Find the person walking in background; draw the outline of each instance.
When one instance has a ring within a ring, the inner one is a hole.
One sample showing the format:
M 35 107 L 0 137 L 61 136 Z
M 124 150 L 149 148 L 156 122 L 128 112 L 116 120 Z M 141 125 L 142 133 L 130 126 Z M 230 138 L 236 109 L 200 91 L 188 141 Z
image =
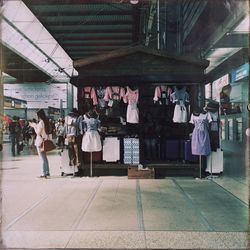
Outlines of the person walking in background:
M 65 139 L 65 133 L 64 120 L 61 119 L 60 118 L 56 127 L 56 132 L 57 140 L 56 138 L 57 143 L 56 143 L 59 148 L 63 148 Z
M 10 122 L 9 127 L 10 136 L 11 142 L 11 146 L 12 156 L 15 156 L 17 152 L 17 155 L 20 155 L 20 151 L 19 144 L 22 131 L 22 129 L 19 123 L 19 117 L 15 116 L 13 116 L 13 120 Z M 15 149 L 16 147 L 16 151 L 15 153 Z
M 29 146 L 29 141 L 31 138 L 30 134 L 29 132 L 31 127 L 29 125 L 29 121 L 25 121 L 25 123 L 22 129 L 23 138 L 23 142 L 28 146 Z
M 31 137 L 31 141 L 30 145 L 31 149 L 35 149 L 35 145 L 36 133 L 33 127 L 29 126 L 29 133 Z M 36 124 L 37 124 L 37 120 L 33 118 L 31 122 L 35 123 Z
M 49 168 L 49 164 L 46 153 L 47 152 L 41 151 L 41 145 L 44 139 L 48 139 L 49 137 L 50 130 L 49 121 L 43 109 L 41 109 L 37 111 L 38 122 L 37 124 L 32 122 L 30 122 L 30 126 L 34 128 L 36 135 L 35 145 L 37 149 L 38 154 L 41 160 L 42 165 L 41 170 L 41 175 L 38 177 L 41 178 L 46 178 L 51 175 L 50 174 Z

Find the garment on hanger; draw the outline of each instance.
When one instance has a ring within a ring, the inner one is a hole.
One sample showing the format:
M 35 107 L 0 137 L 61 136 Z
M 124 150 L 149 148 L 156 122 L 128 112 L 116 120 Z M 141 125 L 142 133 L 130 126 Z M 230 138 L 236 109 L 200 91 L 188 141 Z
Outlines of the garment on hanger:
M 105 99 L 104 100 L 106 89 L 105 87 L 99 86 L 100 87 L 96 87 L 96 92 L 98 101 L 98 105 L 100 109 L 104 109 L 107 105 Z
M 83 104 L 83 108 L 84 112 L 86 112 L 90 110 L 93 106 L 94 104 L 94 106 L 98 104 L 95 88 L 94 87 L 86 86 L 88 87 L 84 87 L 82 91 Z
M 193 114 L 191 116 L 190 123 L 194 124 L 194 129 L 192 135 L 191 148 L 192 146 L 192 154 L 195 155 L 208 155 L 211 153 L 211 149 L 209 133 L 209 123 L 213 121 L 209 113 L 201 113 L 197 116 Z
M 139 91 L 138 89 L 132 90 L 127 86 L 127 90 L 125 95 L 123 98 L 124 102 L 127 103 L 128 103 L 127 109 L 127 113 L 126 118 L 128 123 L 132 123 L 135 124 L 139 123 L 139 111 L 137 105 L 139 97 Z
M 170 97 L 172 93 L 172 89 L 169 86 L 163 85 L 159 86 L 158 85 L 155 89 L 154 98 L 153 97 L 154 102 L 157 102 L 162 105 L 168 105 L 169 103 Z
M 111 117 L 115 118 L 120 116 L 121 114 L 121 101 L 123 98 L 125 94 L 125 89 L 119 86 L 110 86 L 106 88 L 105 93 L 104 100 L 108 102 L 108 104 L 107 104 L 109 108 L 108 116 Z
M 211 111 L 207 112 L 210 114 L 212 121 L 209 130 L 211 146 L 211 150 L 215 152 L 216 152 L 219 147 L 220 149 L 219 134 L 219 116 L 217 111 L 215 112 L 209 112 Z
M 100 121 L 96 118 L 88 117 L 85 113 L 83 123 L 85 132 L 82 139 L 82 151 L 88 152 L 92 152 L 101 151 L 102 147 L 99 132 L 98 134 L 98 130 L 100 127 Z
M 175 91 L 171 94 L 171 98 L 172 102 L 176 104 L 175 107 L 174 111 L 173 122 L 178 123 L 182 123 L 187 122 L 187 111 L 186 104 L 189 103 L 189 95 L 187 92 L 185 87 L 179 89 L 175 87 Z

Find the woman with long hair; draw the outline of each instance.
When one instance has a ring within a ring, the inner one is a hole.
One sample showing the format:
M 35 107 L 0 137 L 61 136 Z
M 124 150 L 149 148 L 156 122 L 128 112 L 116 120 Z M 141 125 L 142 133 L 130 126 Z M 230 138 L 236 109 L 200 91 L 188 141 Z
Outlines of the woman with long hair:
M 50 131 L 49 120 L 46 115 L 43 109 L 41 109 L 37 111 L 38 122 L 37 124 L 32 122 L 30 122 L 30 126 L 33 127 L 36 133 L 36 136 L 35 145 L 37 149 L 37 151 L 42 163 L 41 172 L 41 176 L 40 174 L 39 178 L 48 178 L 46 177 L 50 176 L 49 165 L 46 153 L 47 152 L 41 151 L 41 145 L 44 139 L 48 139 Z

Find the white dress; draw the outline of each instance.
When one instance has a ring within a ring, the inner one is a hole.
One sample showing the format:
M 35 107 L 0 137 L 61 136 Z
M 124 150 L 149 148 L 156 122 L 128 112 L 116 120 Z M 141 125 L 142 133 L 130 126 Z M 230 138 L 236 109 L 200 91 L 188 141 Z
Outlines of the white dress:
M 178 123 L 183 123 L 187 122 L 187 109 L 185 103 L 188 103 L 189 101 L 189 95 L 186 91 L 186 89 L 185 87 L 179 90 L 176 88 L 174 93 L 171 94 L 171 98 L 173 103 L 176 103 L 174 111 L 173 122 Z
M 136 124 L 139 123 L 139 111 L 137 106 L 139 95 L 139 90 L 137 89 L 133 91 L 128 87 L 127 86 L 127 91 L 123 99 L 125 103 L 128 103 L 127 109 L 127 113 L 126 118 L 128 123 Z
M 100 121 L 97 119 L 93 118 L 89 118 L 85 115 L 84 114 L 84 119 L 83 121 L 85 129 L 85 132 L 82 139 L 82 151 L 87 152 L 94 152 L 101 151 L 102 149 L 102 147 L 99 132 L 98 134 L 98 129 L 100 126 Z

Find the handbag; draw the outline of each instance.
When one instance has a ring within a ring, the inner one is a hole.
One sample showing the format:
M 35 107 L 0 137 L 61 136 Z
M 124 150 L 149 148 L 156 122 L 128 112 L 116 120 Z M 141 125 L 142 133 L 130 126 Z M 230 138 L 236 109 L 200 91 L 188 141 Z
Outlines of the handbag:
M 19 143 L 18 147 L 19 151 L 23 151 L 24 146 L 23 142 L 19 142 Z
M 48 140 L 43 140 L 43 141 L 40 148 L 41 150 L 41 152 L 47 152 L 51 151 L 56 148 L 56 147 L 52 141 L 47 139 Z

